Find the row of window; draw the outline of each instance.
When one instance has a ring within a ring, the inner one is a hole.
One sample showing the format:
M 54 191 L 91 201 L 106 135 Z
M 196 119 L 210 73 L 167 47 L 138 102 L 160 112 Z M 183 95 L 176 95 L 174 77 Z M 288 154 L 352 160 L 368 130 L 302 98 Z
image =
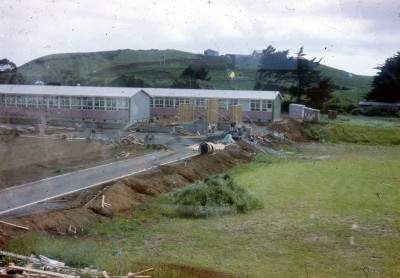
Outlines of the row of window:
M 207 99 L 196 99 L 184 98 L 162 97 L 156 97 L 153 99 L 151 99 L 151 107 L 163 107 L 178 108 L 179 104 L 186 103 L 193 103 L 196 108 L 205 108 L 207 105 Z M 272 100 L 250 100 L 250 111 L 259 111 L 268 112 L 272 111 Z M 228 110 L 230 105 L 238 105 L 239 101 L 236 99 L 232 99 L 228 100 L 218 100 L 218 109 Z
M 268 100 L 251 100 L 250 105 L 250 111 L 272 111 L 272 101 Z
M 172 108 L 178 108 L 180 104 L 190 103 L 194 104 L 196 108 L 205 108 L 207 105 L 207 99 L 201 99 L 185 98 L 163 97 L 156 97 L 151 99 L 150 105 L 151 107 Z M 218 100 L 218 108 L 228 110 L 230 105 L 236 105 L 240 102 L 236 99 L 232 99 L 230 100 Z
M 20 95 L 8 95 L 2 94 L 0 97 L 0 106 L 42 108 L 58 108 L 67 109 L 104 110 L 108 110 L 129 111 L 129 99 L 125 98 L 115 98 L 93 97 L 83 97 L 61 96 L 42 96 Z
M 80 109 L 109 110 L 114 110 L 125 111 L 129 110 L 129 98 L 115 98 L 93 97 L 52 96 L 42 96 L 20 95 L 8 95 L 2 94 L 0 97 L 0 106 L 14 106 L 21 107 L 44 108 Z M 174 108 L 178 108 L 180 104 L 193 103 L 196 108 L 205 108 L 207 105 L 207 99 L 182 98 L 166 97 L 156 97 L 151 99 L 150 103 L 151 107 Z M 250 111 L 272 111 L 272 100 L 250 100 Z M 240 103 L 237 99 L 232 99 L 228 100 L 218 100 L 218 109 L 228 110 L 230 105 L 236 105 Z

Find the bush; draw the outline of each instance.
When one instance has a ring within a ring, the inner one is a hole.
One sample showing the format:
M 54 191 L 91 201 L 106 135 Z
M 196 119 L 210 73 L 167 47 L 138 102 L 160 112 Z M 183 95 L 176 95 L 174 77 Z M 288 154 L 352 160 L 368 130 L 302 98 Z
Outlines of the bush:
M 353 115 L 364 115 L 364 110 L 361 108 L 356 108 L 352 110 L 351 113 Z
M 365 113 L 365 115 L 370 116 L 385 117 L 389 117 L 396 116 L 397 111 L 394 110 L 389 108 L 381 107 L 371 107 L 373 108 L 369 108 Z
M 198 181 L 189 185 L 184 188 L 177 191 L 166 196 L 162 203 L 172 205 L 173 209 L 168 211 L 164 210 L 164 214 L 168 216 L 191 217 L 202 217 L 225 214 L 238 213 L 246 213 L 254 209 L 263 207 L 262 205 L 258 200 L 253 197 L 243 188 L 238 185 L 230 174 L 212 176 L 202 181 Z

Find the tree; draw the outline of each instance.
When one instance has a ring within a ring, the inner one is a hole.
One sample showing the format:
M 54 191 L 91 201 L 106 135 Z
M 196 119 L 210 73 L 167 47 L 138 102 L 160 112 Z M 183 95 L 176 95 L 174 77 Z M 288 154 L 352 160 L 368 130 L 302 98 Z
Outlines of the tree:
M 374 101 L 394 103 L 395 102 L 400 102 L 400 51 L 394 56 L 386 59 L 385 64 L 377 67 L 376 69 L 379 69 L 378 75 L 374 77 L 372 85 L 373 85 L 373 89 L 366 95 L 367 100 Z
M 288 81 L 291 77 L 291 73 L 295 72 L 296 66 L 296 62 L 294 58 L 288 56 L 290 51 L 276 51 L 276 49 L 270 45 L 265 49 L 263 50 L 256 76 L 256 83 L 254 89 L 257 90 L 284 90 L 285 88 L 281 81 L 284 80 Z
M 297 54 L 297 65 L 296 69 L 294 73 L 297 80 L 297 86 L 293 86 L 290 89 L 291 95 L 295 98 L 297 102 L 301 102 L 302 98 L 306 93 L 306 91 L 316 86 L 320 81 L 320 73 L 315 69 L 319 65 L 319 61 L 315 62 L 316 58 L 309 60 L 305 59 L 306 54 L 304 54 L 304 49 L 302 46 Z
M 173 88 L 201 88 L 201 81 L 210 81 L 211 79 L 212 78 L 208 76 L 209 71 L 203 66 L 197 67 L 199 68 L 194 68 L 191 66 L 189 66 L 182 72 L 179 78 L 174 80 L 173 84 L 170 86 Z
M 276 90 L 289 92 L 296 102 L 301 103 L 305 101 L 316 108 L 321 108 L 323 102 L 329 98 L 332 91 L 332 84 L 329 78 L 322 77 L 316 68 L 320 62 L 315 59 L 309 60 L 305 58 L 304 48 L 301 46 L 296 58 L 289 56 L 289 51 L 277 51 L 273 46 L 268 46 L 268 48 L 263 50 L 263 54 L 260 60 L 259 68 L 257 72 L 255 90 Z
M 308 88 L 305 92 L 306 96 L 306 102 L 307 106 L 317 109 L 321 109 L 323 108 L 323 104 L 331 98 L 331 93 L 333 92 L 331 79 L 328 77 L 322 77 L 318 82 L 317 86 Z
M 5 58 L 1 60 L 0 61 L 0 72 L 8 72 L 15 71 L 17 67 L 16 66 L 14 63 L 9 60 Z
M 5 58 L 0 60 L 0 84 L 23 84 L 24 80 L 21 74 L 17 71 L 17 67 L 14 63 L 9 60 Z

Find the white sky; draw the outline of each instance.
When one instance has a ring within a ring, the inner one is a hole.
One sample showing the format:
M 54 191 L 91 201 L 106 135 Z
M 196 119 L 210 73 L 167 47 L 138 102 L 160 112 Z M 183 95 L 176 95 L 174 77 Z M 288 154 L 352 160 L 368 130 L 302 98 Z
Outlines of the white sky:
M 202 54 L 208 47 L 221 53 L 249 54 L 255 49 L 264 49 L 271 44 L 278 50 L 290 50 L 290 55 L 294 55 L 302 45 L 308 58 L 322 58 L 323 64 L 358 74 L 372 75 L 376 73 L 375 67 L 400 51 L 400 2 L 388 0 L 302 0 L 164 0 L 143 0 L 0 0 L 0 59 L 7 58 L 19 66 L 36 58 L 54 53 L 83 52 L 125 49 L 174 49 Z

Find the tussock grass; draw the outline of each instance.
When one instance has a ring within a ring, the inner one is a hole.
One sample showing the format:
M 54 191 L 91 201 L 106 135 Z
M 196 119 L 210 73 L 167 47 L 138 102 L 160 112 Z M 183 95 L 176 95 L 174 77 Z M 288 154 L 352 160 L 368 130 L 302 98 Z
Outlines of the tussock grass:
M 243 187 L 239 186 L 230 174 L 226 174 L 222 175 L 217 175 L 209 177 L 204 180 L 193 183 L 175 192 L 169 194 L 159 202 L 169 205 L 173 208 L 169 210 L 164 210 L 164 214 L 168 216 L 189 217 L 202 217 L 235 213 L 246 213 L 253 209 L 262 208 L 262 204 L 255 198 L 248 193 Z

